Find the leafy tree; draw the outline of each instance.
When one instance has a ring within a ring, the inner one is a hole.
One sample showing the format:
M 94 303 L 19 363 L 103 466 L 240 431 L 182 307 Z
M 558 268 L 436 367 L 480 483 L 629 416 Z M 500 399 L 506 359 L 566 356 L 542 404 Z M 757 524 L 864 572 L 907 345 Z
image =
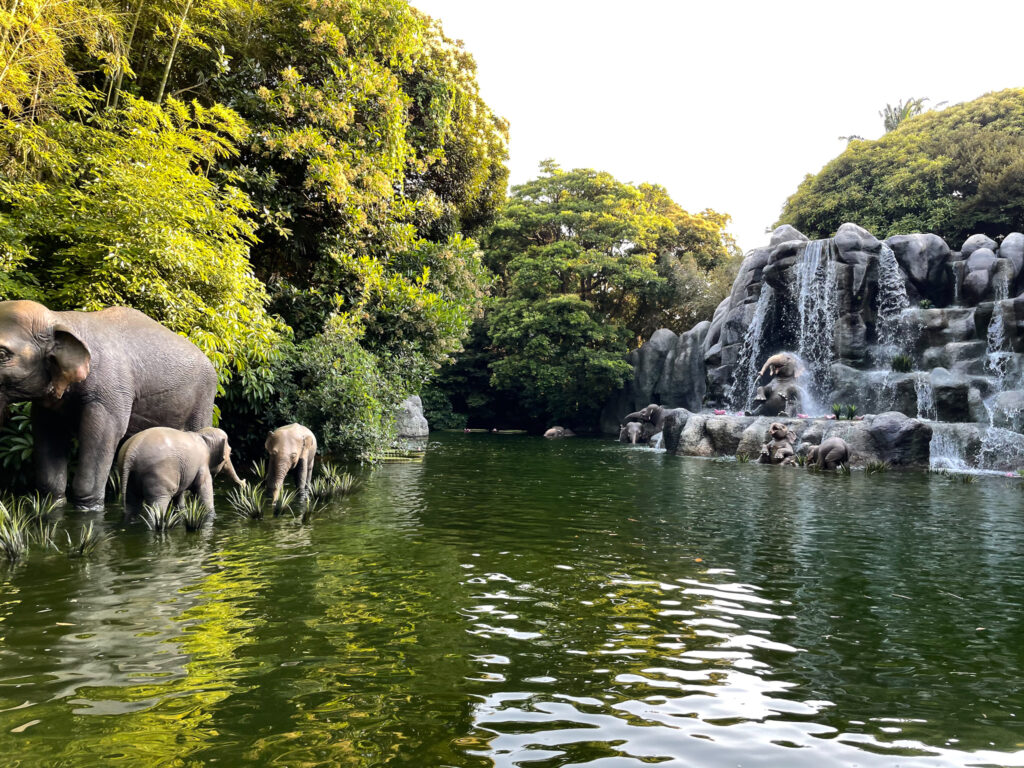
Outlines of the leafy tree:
M 815 175 L 808 175 L 785 204 L 779 223 L 789 223 L 812 237 L 828 237 L 845 221 L 855 221 L 881 237 L 910 232 L 934 232 L 955 246 L 975 232 L 995 236 L 1024 228 L 1024 89 L 1008 89 L 938 111 L 929 111 L 904 120 L 899 126 L 876 141 L 856 141 Z
M 486 264 L 495 274 L 494 296 L 466 354 L 444 373 L 440 388 L 455 408 L 467 407 L 476 421 L 485 419 L 505 425 L 534 426 L 550 420 L 591 423 L 606 398 L 630 374 L 626 351 L 661 326 L 684 328 L 711 312 L 728 290 L 739 253 L 724 229 L 729 217 L 708 210 L 694 216 L 679 207 L 660 186 L 623 184 L 608 174 L 585 169 L 566 172 L 548 160 L 538 178 L 516 188 L 483 240 Z

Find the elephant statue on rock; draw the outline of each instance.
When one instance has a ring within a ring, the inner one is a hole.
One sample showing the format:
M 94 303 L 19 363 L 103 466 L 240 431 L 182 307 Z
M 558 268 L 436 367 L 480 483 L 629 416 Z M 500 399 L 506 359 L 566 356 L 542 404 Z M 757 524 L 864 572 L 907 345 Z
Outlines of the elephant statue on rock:
M 652 435 L 662 431 L 666 414 L 668 410 L 657 404 L 652 403 L 639 411 L 628 414 L 623 420 L 625 424 L 636 422 L 650 425 L 650 434 Z
M 851 454 L 849 446 L 842 438 L 832 437 L 823 441 L 820 445 L 810 447 L 806 456 L 807 467 L 816 466 L 820 469 L 833 470 L 842 465 L 849 464 Z
M 135 434 L 124 443 L 117 456 L 117 465 L 120 473 L 126 520 L 141 514 L 145 505 L 156 506 L 162 513 L 172 501 L 178 509 L 183 506 L 185 493 L 191 490 L 212 513 L 214 509 L 213 478 L 223 470 L 237 485 L 244 486 L 246 482 L 237 476 L 230 458 L 231 451 L 226 433 L 220 429 L 207 427 L 193 433 L 164 427 L 154 427 Z
M 570 429 L 559 426 L 553 426 L 544 432 L 543 437 L 550 439 L 558 439 L 562 438 L 575 437 L 575 433 Z
M 265 440 L 265 448 L 269 456 L 267 472 L 267 485 L 273 504 L 277 504 L 286 475 L 293 470 L 295 483 L 300 504 L 307 502 L 317 448 L 317 440 L 311 430 L 301 424 L 293 423 L 274 430 Z
M 795 453 L 793 444 L 797 439 L 796 435 L 786 425 L 779 422 L 775 422 L 770 425 L 766 438 L 766 442 L 762 446 L 758 463 L 763 463 L 788 466 L 796 464 Z
M 767 371 L 770 377 L 768 383 L 757 388 L 755 399 L 756 406 L 750 415 L 759 416 L 774 416 L 783 415 L 794 416 L 800 411 L 803 398 L 803 391 L 796 382 L 796 378 L 804 372 L 799 359 L 788 353 L 779 353 L 767 358 L 758 375 L 758 381 Z
M 156 425 L 193 431 L 212 426 L 213 405 L 218 383 L 216 371 L 207 357 L 194 344 L 136 310 L 116 307 L 94 312 L 55 312 L 33 301 L 4 301 L 0 303 L 0 419 L 8 403 L 31 401 L 36 485 L 39 491 L 61 501 L 67 492 L 68 461 L 74 439 L 78 440 L 78 462 L 70 496 L 76 507 L 87 510 L 102 510 L 107 479 L 121 439 Z

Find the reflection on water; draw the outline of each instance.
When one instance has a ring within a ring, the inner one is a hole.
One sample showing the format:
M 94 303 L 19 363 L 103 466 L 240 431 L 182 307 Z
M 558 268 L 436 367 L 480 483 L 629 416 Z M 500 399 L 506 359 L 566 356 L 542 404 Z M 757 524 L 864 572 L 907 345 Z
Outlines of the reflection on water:
M 36 554 L 28 564 L 0 571 L 0 745 L 6 766 L 568 766 L 911 766 L 1024 765 L 1024 699 L 1019 682 L 1024 671 L 1024 490 L 1000 478 L 969 484 L 927 475 L 837 476 L 675 457 L 594 440 L 552 442 L 520 437 L 446 434 L 433 440 L 424 463 L 384 467 L 373 474 L 363 491 L 309 527 L 281 519 L 249 524 L 225 514 L 200 535 L 119 529 L 116 509 L 105 522 L 115 535 L 90 561 Z

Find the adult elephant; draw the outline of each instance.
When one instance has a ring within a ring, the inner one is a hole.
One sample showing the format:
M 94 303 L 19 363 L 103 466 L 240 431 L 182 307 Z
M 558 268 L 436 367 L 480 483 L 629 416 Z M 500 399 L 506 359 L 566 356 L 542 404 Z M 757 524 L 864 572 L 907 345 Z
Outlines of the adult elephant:
M 119 442 L 126 436 L 157 425 L 193 431 L 212 425 L 212 411 L 218 376 L 209 360 L 195 345 L 134 309 L 116 307 L 94 312 L 55 312 L 33 301 L 0 301 L 0 414 L 8 403 L 31 401 L 36 481 L 39 490 L 57 499 L 64 499 L 67 489 L 67 465 L 73 437 L 78 439 L 78 468 L 72 483 L 71 499 L 78 509 L 102 510 L 105 486 Z

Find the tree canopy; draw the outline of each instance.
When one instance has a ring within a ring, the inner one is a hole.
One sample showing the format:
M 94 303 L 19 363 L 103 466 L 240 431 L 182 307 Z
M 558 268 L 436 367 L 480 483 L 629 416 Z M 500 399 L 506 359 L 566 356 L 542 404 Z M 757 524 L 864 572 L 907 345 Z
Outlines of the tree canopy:
M 325 437 L 324 448 L 350 456 L 386 443 L 392 410 L 456 351 L 481 303 L 487 278 L 474 236 L 493 216 L 506 190 L 507 126 L 479 97 L 473 57 L 404 0 L 91 0 L 20 0 L 0 5 L 0 298 L 35 298 L 56 309 L 92 309 L 113 303 L 137 307 L 200 345 L 221 373 L 223 418 L 234 432 L 257 436 L 268 423 L 300 413 Z M 335 399 L 359 405 L 346 410 L 309 396 L 307 384 L 328 366 Z M 361 440 L 348 440 L 344 425 Z
M 811 237 L 828 237 L 845 221 L 857 222 L 881 238 L 900 233 L 931 232 L 942 236 L 955 248 L 972 234 L 983 233 L 993 237 L 1024 228 L 1024 89 L 1009 89 L 937 111 L 930 111 L 903 119 L 896 127 L 876 141 L 854 140 L 816 175 L 808 175 L 786 202 L 778 224 L 790 224 Z
M 496 279 L 486 315 L 465 356 L 443 375 L 441 390 L 479 418 L 527 427 L 547 421 L 590 422 L 609 394 L 632 372 L 625 353 L 661 326 L 684 330 L 710 314 L 728 290 L 740 255 L 725 229 L 729 217 L 709 210 L 691 215 L 674 202 L 663 188 L 651 184 L 632 185 L 618 181 L 609 174 L 588 169 L 565 171 L 549 160 L 538 178 L 516 187 L 482 241 L 485 261 Z

